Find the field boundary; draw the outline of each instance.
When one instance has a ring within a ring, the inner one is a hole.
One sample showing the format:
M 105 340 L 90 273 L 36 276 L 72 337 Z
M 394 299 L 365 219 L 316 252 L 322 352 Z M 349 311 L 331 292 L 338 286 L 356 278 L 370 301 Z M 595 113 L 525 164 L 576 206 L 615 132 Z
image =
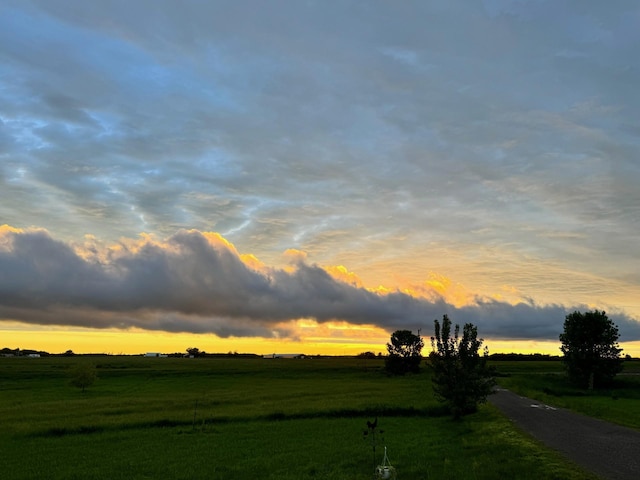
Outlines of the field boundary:
M 323 418 L 349 418 L 360 417 L 364 418 L 385 417 L 406 417 L 431 418 L 448 416 L 450 411 L 444 406 L 432 406 L 423 408 L 407 407 L 376 406 L 358 409 L 339 409 L 327 411 L 300 412 L 296 413 L 274 412 L 265 415 L 245 416 L 234 416 L 200 417 L 197 421 L 191 420 L 162 419 L 146 422 L 120 424 L 67 427 L 53 427 L 28 434 L 31 437 L 60 437 L 70 435 L 87 435 L 111 431 L 119 431 L 145 429 L 184 427 L 202 428 L 203 425 L 210 426 L 236 423 L 259 422 L 288 421 Z

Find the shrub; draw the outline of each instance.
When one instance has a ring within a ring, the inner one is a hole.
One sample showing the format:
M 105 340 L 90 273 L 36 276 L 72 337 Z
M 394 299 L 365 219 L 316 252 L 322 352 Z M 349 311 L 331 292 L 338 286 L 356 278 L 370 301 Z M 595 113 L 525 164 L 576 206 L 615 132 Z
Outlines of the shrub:
M 95 366 L 89 363 L 78 363 L 71 371 L 71 379 L 70 383 L 74 386 L 82 389 L 82 393 L 83 392 L 94 383 L 97 378 L 97 374 Z

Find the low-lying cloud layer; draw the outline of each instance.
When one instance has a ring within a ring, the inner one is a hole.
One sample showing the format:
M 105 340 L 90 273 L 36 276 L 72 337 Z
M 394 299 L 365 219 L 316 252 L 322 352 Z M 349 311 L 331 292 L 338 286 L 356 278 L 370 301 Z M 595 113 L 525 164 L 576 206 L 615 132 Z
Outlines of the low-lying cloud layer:
M 496 300 L 477 298 L 469 305 L 455 306 L 434 290 L 428 293 L 428 298 L 398 291 L 378 293 L 357 285 L 343 282 L 319 266 L 306 263 L 301 255 L 289 269 L 264 266 L 254 257 L 242 255 L 219 234 L 182 230 L 162 242 L 146 236 L 136 240 L 123 240 L 118 245 L 103 246 L 94 238 L 86 238 L 84 243 L 70 244 L 53 238 L 44 230 L 19 230 L 5 226 L 0 229 L 0 320 L 12 320 L 41 325 L 65 325 L 95 328 L 136 328 L 174 332 L 214 333 L 219 336 L 287 337 L 295 334 L 290 322 L 300 319 L 312 319 L 318 322 L 343 321 L 353 325 L 375 325 L 387 330 L 422 328 L 424 333 L 430 332 L 434 319 L 447 314 L 457 323 L 472 322 L 478 326 L 483 337 L 499 339 L 557 339 L 565 314 L 574 306 L 546 305 L 524 302 L 514 305 Z M 613 314 L 612 318 L 619 326 L 625 341 L 640 339 L 640 323 L 623 314 Z

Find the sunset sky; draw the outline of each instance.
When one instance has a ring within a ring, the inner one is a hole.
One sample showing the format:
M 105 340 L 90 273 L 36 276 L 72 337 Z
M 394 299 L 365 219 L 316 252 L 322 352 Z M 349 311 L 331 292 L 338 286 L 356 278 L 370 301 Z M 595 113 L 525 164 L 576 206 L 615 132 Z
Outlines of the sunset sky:
M 534 0 L 338 1 L 0 0 L 0 333 L 0 347 L 107 353 L 179 352 L 193 346 L 211 352 L 354 354 L 369 350 L 382 353 L 392 331 L 407 328 L 430 337 L 434 320 L 447 313 L 454 323 L 474 322 L 492 352 L 536 352 L 557 354 L 564 316 L 573 310 L 602 309 L 619 325 L 624 353 L 640 356 L 640 7 L 639 1 Z

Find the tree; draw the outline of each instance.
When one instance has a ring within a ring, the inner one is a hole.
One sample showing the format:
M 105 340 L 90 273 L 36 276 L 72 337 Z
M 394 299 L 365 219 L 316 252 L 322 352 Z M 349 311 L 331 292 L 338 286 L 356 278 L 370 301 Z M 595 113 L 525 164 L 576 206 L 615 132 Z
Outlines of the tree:
M 71 371 L 71 385 L 82 389 L 83 394 L 87 388 L 93 384 L 97 378 L 97 374 L 96 367 L 90 363 L 86 363 L 82 362 L 74 366 Z
M 459 325 L 455 325 L 454 336 L 451 338 L 451 320 L 444 314 L 441 326 L 438 320 L 434 320 L 435 337 L 431 337 L 432 351 L 430 355 L 430 364 L 433 370 L 432 382 L 434 394 L 437 399 L 448 406 L 452 415 L 456 418 L 477 411 L 478 405 L 485 402 L 488 395 L 492 393 L 495 381 L 492 369 L 487 366 L 488 351 L 485 347 L 484 355 L 478 354 L 484 339 L 477 339 L 477 327 L 470 323 L 464 325 L 462 335 L 459 339 Z
M 619 333 L 617 326 L 608 318 L 605 312 L 596 310 L 583 313 L 576 311 L 565 316 L 564 331 L 559 337 L 562 343 L 563 361 L 570 380 L 580 387 L 591 389 L 609 384 L 622 369 L 621 349 L 618 345 Z
M 364 351 L 366 352 L 362 352 L 356 356 L 356 358 L 369 359 L 374 359 L 376 358 L 376 354 L 374 352 L 368 351 Z
M 196 358 L 202 356 L 204 356 L 205 352 L 204 351 L 200 351 L 199 348 L 193 347 L 189 347 L 191 348 L 187 348 L 186 350 L 189 356 Z
M 421 353 L 424 343 L 419 335 L 415 335 L 409 330 L 397 330 L 392 335 L 390 339 L 390 343 L 387 343 L 387 349 L 389 354 L 385 360 L 385 367 L 388 372 L 395 375 L 403 375 L 408 372 L 417 373 L 422 359 Z

